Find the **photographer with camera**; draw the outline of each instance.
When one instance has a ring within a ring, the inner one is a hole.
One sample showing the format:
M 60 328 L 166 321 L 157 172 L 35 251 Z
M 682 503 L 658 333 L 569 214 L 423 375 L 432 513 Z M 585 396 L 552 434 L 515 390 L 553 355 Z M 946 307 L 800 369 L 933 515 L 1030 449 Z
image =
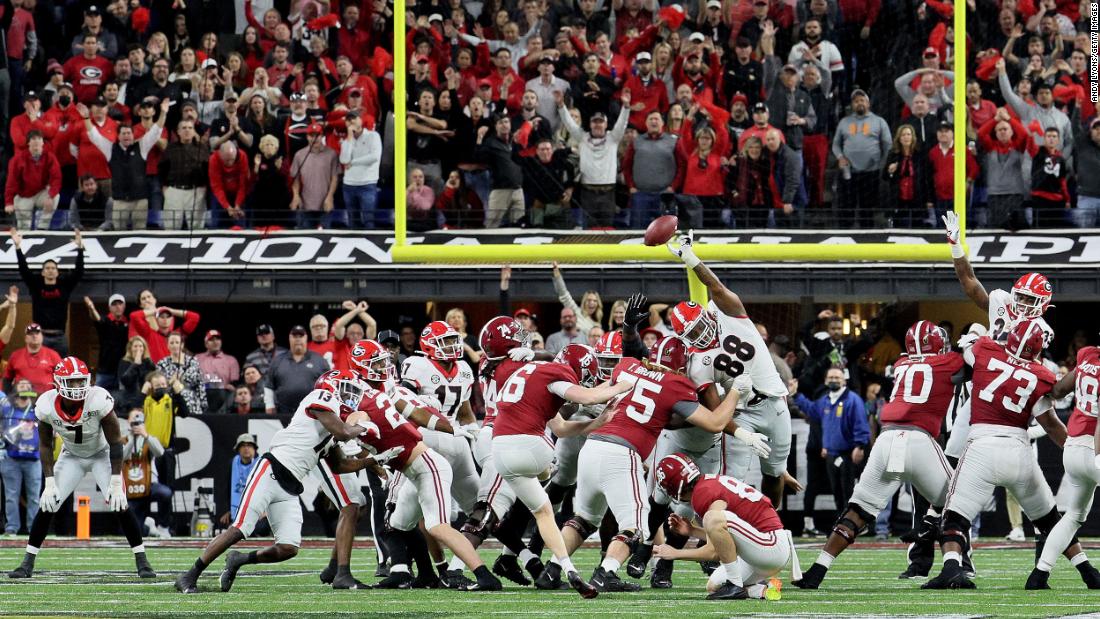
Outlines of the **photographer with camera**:
M 173 492 L 171 488 L 158 482 L 157 469 L 152 459 L 162 457 L 165 451 L 164 446 L 156 436 L 150 434 L 145 425 L 145 414 L 140 410 L 135 409 L 130 412 L 129 421 L 130 432 L 123 449 L 123 467 L 127 498 L 138 520 L 142 524 L 144 536 L 153 534 L 163 538 L 171 537 L 170 531 L 172 514 L 171 499 Z M 157 513 L 155 518 L 150 516 L 150 507 L 153 501 L 157 502 Z

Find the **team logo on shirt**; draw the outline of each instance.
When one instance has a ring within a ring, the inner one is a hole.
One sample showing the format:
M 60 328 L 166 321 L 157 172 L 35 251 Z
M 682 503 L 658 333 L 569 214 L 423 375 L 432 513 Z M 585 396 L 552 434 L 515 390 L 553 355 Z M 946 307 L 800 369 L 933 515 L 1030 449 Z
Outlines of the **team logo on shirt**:
M 438 384 L 440 381 L 440 379 L 438 375 L 432 375 L 431 378 L 432 383 Z
M 92 66 L 85 66 L 80 69 L 80 75 L 83 79 L 90 80 L 97 80 L 103 77 L 103 72 L 98 67 Z
M 705 366 L 710 366 L 712 362 L 712 358 L 709 356 L 703 356 L 702 359 L 702 364 Z

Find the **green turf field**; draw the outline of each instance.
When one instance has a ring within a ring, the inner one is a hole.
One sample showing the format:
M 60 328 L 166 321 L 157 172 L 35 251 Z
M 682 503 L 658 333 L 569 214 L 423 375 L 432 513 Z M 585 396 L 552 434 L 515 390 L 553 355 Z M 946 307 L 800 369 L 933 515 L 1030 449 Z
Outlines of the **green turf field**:
M 137 581 L 128 549 L 115 547 L 51 548 L 47 545 L 37 562 L 35 578 L 29 581 L 0 581 L 0 614 L 37 615 L 124 616 L 218 615 L 244 617 L 331 615 L 429 617 L 526 616 L 552 617 L 621 616 L 693 617 L 753 614 L 777 616 L 1020 616 L 1043 617 L 1095 612 L 1100 608 L 1100 592 L 1087 591 L 1072 568 L 1062 560 L 1051 579 L 1053 591 L 1025 592 L 1021 587 L 1033 563 L 1033 551 L 1022 549 L 982 549 L 976 555 L 978 591 L 957 592 L 921 591 L 919 581 L 900 581 L 895 576 L 905 568 L 902 547 L 848 551 L 838 560 L 819 591 L 803 591 L 786 584 L 781 601 L 706 602 L 703 598 L 704 576 L 694 564 L 678 564 L 674 590 L 655 591 L 647 588 L 636 594 L 604 594 L 592 601 L 584 601 L 570 591 L 547 593 L 506 583 L 504 592 L 484 594 L 446 591 L 334 591 L 319 584 L 316 575 L 328 560 L 328 550 L 306 548 L 295 560 L 276 566 L 246 567 L 228 595 L 217 590 L 221 562 L 212 565 L 200 582 L 201 594 L 186 596 L 176 593 L 172 584 L 176 574 L 192 564 L 199 551 L 191 548 L 149 548 L 149 558 L 160 576 L 154 581 Z M 19 563 L 23 550 L 10 547 L 0 549 L 0 566 L 5 572 Z M 359 551 L 359 578 L 373 581 L 373 554 L 367 549 Z M 599 555 L 596 550 L 584 549 L 576 559 L 577 566 L 590 573 Z M 799 551 L 805 569 L 817 554 L 817 546 L 805 545 Z M 483 553 L 490 562 L 496 551 Z

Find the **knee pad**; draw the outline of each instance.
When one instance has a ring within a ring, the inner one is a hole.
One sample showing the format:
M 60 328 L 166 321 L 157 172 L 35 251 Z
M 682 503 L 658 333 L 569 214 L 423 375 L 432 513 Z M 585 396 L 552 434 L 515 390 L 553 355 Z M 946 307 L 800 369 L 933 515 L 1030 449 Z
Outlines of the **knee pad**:
M 597 526 L 590 523 L 576 515 L 575 515 L 565 522 L 564 526 L 571 528 L 578 532 L 582 540 L 586 540 L 594 533 L 598 530 Z
M 838 534 L 850 544 L 865 530 L 866 526 L 859 526 L 845 514 L 838 519 L 831 532 Z
M 944 515 L 942 520 L 940 540 L 941 545 L 951 542 L 958 543 L 962 548 L 964 555 L 969 547 L 969 535 L 972 525 L 970 520 L 953 511 L 947 511 Z
M 876 521 L 876 516 L 869 513 L 861 506 L 858 504 L 853 502 L 848 504 L 848 509 L 856 514 L 864 523 L 864 528 L 869 523 Z
M 1032 521 L 1034 526 L 1045 535 L 1048 535 L 1061 518 L 1056 508 L 1052 508 L 1048 513 L 1041 517 Z
M 616 541 L 621 542 L 629 546 L 633 543 L 637 535 L 637 531 L 634 529 L 628 529 L 626 530 L 621 530 L 612 537 L 612 541 Z

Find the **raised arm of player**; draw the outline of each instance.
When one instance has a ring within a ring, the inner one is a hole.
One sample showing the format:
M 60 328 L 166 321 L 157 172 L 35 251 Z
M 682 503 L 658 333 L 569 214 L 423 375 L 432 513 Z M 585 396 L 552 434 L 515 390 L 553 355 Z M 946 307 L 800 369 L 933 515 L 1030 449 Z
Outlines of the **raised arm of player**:
M 668 247 L 671 253 L 678 258 L 697 275 L 700 280 L 707 288 L 710 299 L 714 302 L 718 309 L 728 316 L 745 316 L 747 312 L 739 296 L 734 293 L 724 286 L 719 279 L 694 253 L 691 238 L 685 235 L 668 243 Z
M 989 299 L 987 291 L 977 278 L 962 246 L 960 238 L 961 230 L 957 215 L 952 210 L 943 216 L 948 242 L 950 246 L 956 275 L 965 294 L 981 309 L 987 311 Z

